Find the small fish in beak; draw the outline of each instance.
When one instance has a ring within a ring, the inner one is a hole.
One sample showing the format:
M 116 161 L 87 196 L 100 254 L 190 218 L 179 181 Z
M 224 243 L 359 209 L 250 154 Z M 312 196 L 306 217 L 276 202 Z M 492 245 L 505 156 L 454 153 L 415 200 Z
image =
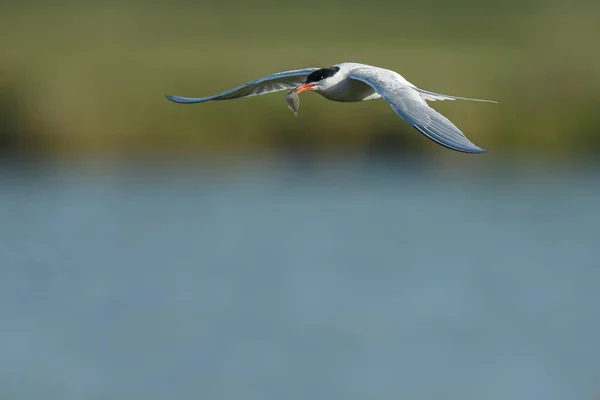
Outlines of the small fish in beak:
M 288 106 L 294 113 L 297 116 L 298 111 L 300 102 L 298 94 L 302 93 L 302 92 L 310 90 L 317 85 L 313 83 L 307 84 L 308 83 L 303 83 L 286 94 L 286 99 Z
M 292 90 L 286 94 L 286 99 L 288 107 L 292 110 L 296 117 L 297 115 L 300 101 L 295 89 Z

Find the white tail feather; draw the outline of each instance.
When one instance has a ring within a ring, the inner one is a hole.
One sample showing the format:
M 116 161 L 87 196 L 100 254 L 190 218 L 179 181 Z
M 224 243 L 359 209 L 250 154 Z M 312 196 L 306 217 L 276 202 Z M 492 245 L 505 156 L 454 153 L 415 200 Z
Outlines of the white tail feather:
M 482 102 L 497 103 L 496 101 L 480 99 L 460 97 L 441 94 L 428 91 L 415 87 L 413 88 L 420 93 L 422 98 L 428 101 L 445 100 L 462 100 L 475 101 Z

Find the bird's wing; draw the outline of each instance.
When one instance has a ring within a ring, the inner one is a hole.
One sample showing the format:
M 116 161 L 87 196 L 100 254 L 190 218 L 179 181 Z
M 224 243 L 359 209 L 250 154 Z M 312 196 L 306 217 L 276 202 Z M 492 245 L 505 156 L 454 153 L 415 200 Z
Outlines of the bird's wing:
M 319 68 L 307 68 L 276 73 L 263 77 L 232 89 L 212 96 L 199 98 L 194 98 L 166 95 L 167 99 L 177 103 L 197 103 L 215 100 L 224 100 L 241 98 L 265 94 L 294 88 L 304 82 L 307 76 Z
M 396 113 L 422 133 L 434 141 L 444 146 L 457 151 L 469 153 L 482 153 L 486 151 L 480 148 L 467 139 L 463 133 L 451 122 L 441 114 L 429 107 L 418 91 L 414 87 L 398 74 L 390 70 L 367 68 L 358 68 L 350 72 L 349 77 L 362 82 L 372 87 L 392 108 Z

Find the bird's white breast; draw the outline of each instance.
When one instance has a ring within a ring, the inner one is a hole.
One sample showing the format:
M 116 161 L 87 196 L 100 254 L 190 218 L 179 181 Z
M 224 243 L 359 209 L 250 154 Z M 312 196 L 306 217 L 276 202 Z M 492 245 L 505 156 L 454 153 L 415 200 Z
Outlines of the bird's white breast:
M 356 102 L 381 98 L 380 97 L 371 86 L 359 81 L 344 77 L 341 81 L 323 90 L 316 91 L 329 100 L 341 102 Z

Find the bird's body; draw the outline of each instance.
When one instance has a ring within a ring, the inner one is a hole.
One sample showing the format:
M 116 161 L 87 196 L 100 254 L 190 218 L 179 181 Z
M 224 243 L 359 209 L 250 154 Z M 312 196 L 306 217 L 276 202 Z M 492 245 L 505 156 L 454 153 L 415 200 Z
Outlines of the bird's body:
M 314 91 L 329 100 L 339 102 L 355 102 L 379 99 L 381 96 L 376 92 L 374 88 L 359 80 L 349 79 L 348 75 L 354 70 L 361 68 L 369 68 L 380 72 L 387 71 L 380 68 L 357 63 L 344 63 L 333 66 L 341 69 L 327 81 L 323 87 L 316 87 Z
M 349 62 L 345 62 L 326 68 L 309 68 L 276 73 L 213 96 L 201 98 L 191 98 L 175 96 L 166 96 L 169 100 L 179 103 L 197 103 L 215 100 L 222 100 L 240 98 L 270 93 L 289 89 L 298 94 L 310 90 L 318 93 L 329 100 L 339 102 L 359 102 L 383 98 L 395 112 L 422 133 L 439 144 L 457 151 L 472 153 L 480 153 L 486 151 L 471 143 L 458 128 L 442 115 L 428 106 L 426 101 L 447 100 L 457 99 L 489 102 L 493 101 L 452 96 L 426 91 L 416 87 L 394 71 L 364 64 Z

